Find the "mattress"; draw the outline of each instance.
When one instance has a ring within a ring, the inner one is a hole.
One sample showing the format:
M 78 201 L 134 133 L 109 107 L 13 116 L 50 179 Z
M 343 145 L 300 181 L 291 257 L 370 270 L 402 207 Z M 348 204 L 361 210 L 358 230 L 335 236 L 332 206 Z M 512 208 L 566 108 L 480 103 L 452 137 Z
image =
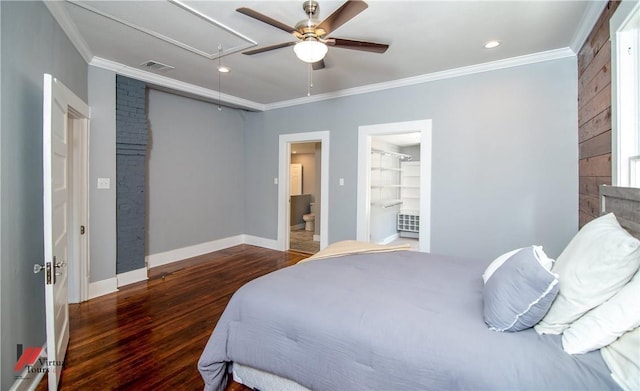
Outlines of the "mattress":
M 233 363 L 232 370 L 233 379 L 238 383 L 245 385 L 255 390 L 268 391 L 312 391 L 291 380 L 269 373 L 237 363 Z
M 272 273 L 250 282 L 234 294 L 210 338 L 199 361 L 199 369 L 205 382 L 205 390 L 224 390 L 229 366 L 233 362 L 285 378 L 313 390 L 542 390 L 596 390 L 619 389 L 598 351 L 572 357 L 563 351 L 559 336 L 540 336 L 532 329 L 511 333 L 489 331 L 482 317 L 482 273 L 488 262 L 407 251 L 360 254 L 301 263 Z

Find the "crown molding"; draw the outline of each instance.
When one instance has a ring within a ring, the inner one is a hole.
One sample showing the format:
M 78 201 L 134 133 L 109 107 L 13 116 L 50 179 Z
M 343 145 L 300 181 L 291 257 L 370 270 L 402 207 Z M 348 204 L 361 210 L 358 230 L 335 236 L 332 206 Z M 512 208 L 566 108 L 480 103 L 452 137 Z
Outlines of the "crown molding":
M 604 9 L 607 4 L 607 1 L 589 1 L 573 37 L 570 46 L 574 53 L 578 53 L 584 44 L 589 35 L 593 29 Z
M 89 65 L 112 71 L 118 74 L 136 79 L 190 96 L 201 98 L 214 103 L 219 102 L 223 105 L 253 111 L 265 111 L 350 96 L 369 93 L 441 80 L 513 67 L 571 57 L 575 57 L 575 53 L 570 47 L 526 55 L 490 62 L 412 77 L 358 87 L 322 94 L 267 104 L 263 104 L 226 94 L 213 90 L 152 73 L 98 57 L 91 59 Z
M 82 36 L 66 10 L 64 7 L 64 2 L 60 1 L 43 1 L 46 7 L 68 37 L 85 61 L 89 64 L 93 57 L 93 55 L 87 43 Z
M 264 105 L 266 110 L 270 110 L 343 97 L 380 91 L 395 88 L 425 83 L 445 79 L 502 69 L 512 67 L 547 61 L 570 57 L 575 57 L 575 52 L 568 48 L 564 48 L 531 54 L 490 62 L 438 72 L 385 82 L 358 87 L 322 94 L 273 103 Z
M 94 57 L 89 63 L 89 65 L 115 72 L 117 74 L 129 77 L 152 84 L 189 95 L 200 97 L 212 102 L 219 102 L 223 105 L 238 108 L 246 109 L 252 111 L 264 111 L 264 105 L 213 90 L 152 73 L 125 65 L 99 57 Z

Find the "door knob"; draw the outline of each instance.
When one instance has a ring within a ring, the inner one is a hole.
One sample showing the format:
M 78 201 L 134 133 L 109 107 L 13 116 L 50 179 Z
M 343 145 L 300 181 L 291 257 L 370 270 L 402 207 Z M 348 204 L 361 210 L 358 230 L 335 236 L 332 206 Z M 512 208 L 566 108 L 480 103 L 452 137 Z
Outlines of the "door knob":
M 38 264 L 34 264 L 33 269 L 34 274 L 36 274 L 45 269 L 44 265 Z

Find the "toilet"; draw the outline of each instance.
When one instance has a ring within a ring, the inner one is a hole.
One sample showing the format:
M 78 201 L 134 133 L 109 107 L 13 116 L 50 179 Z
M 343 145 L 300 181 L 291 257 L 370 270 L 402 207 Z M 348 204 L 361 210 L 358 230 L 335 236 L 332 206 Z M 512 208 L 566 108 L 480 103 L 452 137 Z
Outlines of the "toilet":
M 315 205 L 314 203 L 310 203 L 310 213 L 306 214 L 303 215 L 303 219 L 305 223 L 305 231 L 314 231 L 314 225 L 315 215 L 314 210 Z

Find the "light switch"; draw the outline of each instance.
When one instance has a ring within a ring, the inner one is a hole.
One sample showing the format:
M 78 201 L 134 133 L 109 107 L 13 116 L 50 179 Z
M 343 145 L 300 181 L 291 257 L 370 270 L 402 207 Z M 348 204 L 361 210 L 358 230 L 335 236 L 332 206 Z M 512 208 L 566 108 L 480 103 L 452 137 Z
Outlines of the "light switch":
M 97 189 L 110 189 L 110 178 L 98 178 L 97 181 Z
M 274 184 L 277 185 L 278 183 L 278 178 L 276 178 L 278 177 L 274 178 Z
M 340 186 L 344 186 L 344 178 L 340 178 L 339 180 L 339 184 Z

